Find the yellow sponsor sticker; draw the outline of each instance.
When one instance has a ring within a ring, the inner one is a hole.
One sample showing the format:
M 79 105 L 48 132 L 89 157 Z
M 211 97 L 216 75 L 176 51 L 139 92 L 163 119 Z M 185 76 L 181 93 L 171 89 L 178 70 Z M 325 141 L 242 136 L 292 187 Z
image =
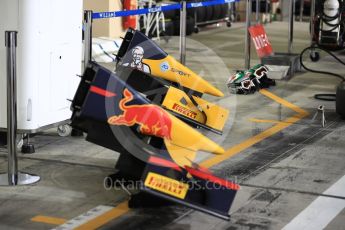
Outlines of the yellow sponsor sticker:
M 189 185 L 170 178 L 165 176 L 160 175 L 155 173 L 149 172 L 148 175 L 145 180 L 145 186 L 159 191 L 181 199 L 184 199 L 186 195 L 189 188 Z
M 173 110 L 174 110 L 179 113 L 184 115 L 192 119 L 196 119 L 197 113 L 182 106 L 176 103 L 175 102 L 173 106 Z

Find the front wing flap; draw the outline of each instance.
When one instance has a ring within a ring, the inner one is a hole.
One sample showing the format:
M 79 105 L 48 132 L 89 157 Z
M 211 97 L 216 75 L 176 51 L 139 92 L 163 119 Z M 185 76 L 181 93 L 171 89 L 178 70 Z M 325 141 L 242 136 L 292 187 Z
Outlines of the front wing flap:
M 170 162 L 168 166 L 165 159 L 163 162 L 159 162 L 160 158 L 155 156 L 150 158 L 144 171 L 142 178 L 143 183 L 141 189 L 146 192 L 174 202 L 214 216 L 226 220 L 230 219 L 229 211 L 233 202 L 239 186 L 233 182 L 222 179 L 213 175 L 211 172 L 203 170 L 199 168 L 185 166 L 184 168 L 180 167 L 172 162 Z M 186 176 L 188 172 L 191 177 Z

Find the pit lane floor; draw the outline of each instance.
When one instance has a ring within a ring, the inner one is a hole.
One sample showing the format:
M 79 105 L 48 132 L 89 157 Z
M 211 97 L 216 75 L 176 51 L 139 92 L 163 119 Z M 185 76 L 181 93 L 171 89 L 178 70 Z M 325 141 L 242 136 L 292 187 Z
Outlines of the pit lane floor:
M 222 137 L 210 136 L 227 150 L 226 157 L 218 158 L 206 153 L 199 153 L 198 161 L 208 167 L 218 175 L 238 182 L 241 186 L 231 211 L 231 221 L 227 222 L 180 206 L 173 206 L 156 209 L 143 209 L 129 210 L 126 205 L 127 193 L 120 189 L 104 189 L 103 178 L 112 173 L 118 154 L 87 142 L 81 137 L 59 137 L 53 129 L 34 137 L 37 153 L 30 155 L 20 155 L 20 170 L 40 174 L 41 180 L 37 185 L 8 188 L 0 186 L 0 229 L 47 229 L 63 227 L 85 229 L 264 229 L 304 229 L 308 227 L 312 229 L 344 229 L 345 219 L 345 178 L 345 122 L 336 115 L 334 102 L 315 101 L 312 96 L 317 93 L 334 93 L 338 80 L 331 77 L 303 72 L 288 81 L 278 81 L 276 87 L 252 95 L 238 96 L 227 94 L 224 99 L 209 98 L 228 108 L 230 112 L 230 120 Z M 187 43 L 187 65 L 226 92 L 225 82 L 230 73 L 237 69 L 243 68 L 243 38 L 244 30 L 242 24 L 234 24 L 233 29 L 224 27 L 208 29 L 190 37 Z M 267 31 L 276 52 L 284 52 L 287 48 L 287 24 L 278 22 L 267 25 Z M 298 52 L 308 45 L 308 24 L 296 22 L 295 31 L 294 50 Z M 325 56 L 319 63 L 309 63 L 309 65 L 342 73 L 343 68 Z M 178 58 L 178 38 L 173 38 L 167 43 L 161 41 L 161 47 Z M 312 119 L 319 105 L 325 105 L 327 123 L 325 128 L 321 127 L 320 117 Z M 6 150 L 2 149 L 0 154 L 0 171 L 6 171 Z M 253 58 L 252 64 L 259 63 L 252 49 Z

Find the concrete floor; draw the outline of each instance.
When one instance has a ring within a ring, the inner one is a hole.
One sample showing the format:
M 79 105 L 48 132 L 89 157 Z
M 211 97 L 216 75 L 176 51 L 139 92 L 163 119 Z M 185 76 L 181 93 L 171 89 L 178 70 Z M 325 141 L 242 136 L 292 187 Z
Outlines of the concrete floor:
M 129 210 L 126 206 L 127 195 L 123 190 L 105 189 L 103 183 L 105 177 L 112 173 L 118 154 L 87 142 L 81 137 L 59 137 L 53 129 L 36 136 L 33 140 L 36 146 L 36 154 L 19 156 L 21 171 L 34 173 L 41 176 L 41 181 L 33 186 L 0 187 L 0 229 L 46 229 L 57 228 L 67 221 L 60 229 L 66 229 L 79 226 L 83 229 L 194 229 L 280 229 L 289 224 L 290 229 L 320 229 L 324 225 L 326 229 L 344 229 L 345 221 L 345 186 L 343 177 L 345 173 L 345 122 L 336 115 L 334 102 L 317 101 L 312 96 L 317 93 L 334 93 L 339 79 L 323 75 L 302 72 L 288 81 L 278 81 L 276 87 L 250 95 L 243 96 L 226 94 L 222 99 L 208 98 L 230 109 L 230 117 L 222 137 L 205 133 L 228 150 L 224 159 L 216 158 L 206 153 L 199 153 L 198 161 L 207 164 L 219 176 L 237 181 L 241 186 L 231 211 L 231 221 L 227 222 L 180 206 L 173 206 L 165 208 Z M 203 31 L 190 37 L 187 42 L 187 65 L 226 93 L 225 81 L 234 70 L 243 69 L 244 32 L 243 25 L 235 23 L 233 27 L 207 28 Z M 283 52 L 287 50 L 287 23 L 277 22 L 267 25 L 266 29 L 275 52 Z M 298 53 L 308 45 L 308 23 L 295 23 L 294 51 Z M 308 63 L 311 66 L 343 73 L 344 68 L 325 56 L 319 63 Z M 161 41 L 161 46 L 172 55 L 178 57 L 178 38 L 173 38 L 167 43 Z M 322 129 L 320 117 L 312 119 L 319 105 L 325 105 L 327 123 Z M 5 172 L 7 164 L 5 148 L 0 151 L 0 170 Z M 311 218 L 296 218 L 301 212 L 306 213 L 314 201 Z M 253 49 L 252 65 L 259 62 Z M 326 205 L 319 207 L 318 204 L 325 199 Z

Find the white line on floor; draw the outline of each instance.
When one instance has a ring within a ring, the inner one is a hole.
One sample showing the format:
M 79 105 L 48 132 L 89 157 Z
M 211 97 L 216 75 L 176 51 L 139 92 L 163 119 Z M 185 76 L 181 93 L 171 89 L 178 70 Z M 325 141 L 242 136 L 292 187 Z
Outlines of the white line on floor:
M 85 213 L 80 215 L 57 227 L 52 230 L 70 230 L 80 226 L 85 223 L 97 217 L 114 208 L 115 207 L 100 205 L 90 210 Z
M 342 211 L 345 207 L 345 199 L 342 199 L 320 196 L 311 203 L 311 204 L 298 215 L 283 228 L 285 230 L 305 229 L 315 230 L 319 229 L 323 229 Z M 330 195 L 342 197 L 345 197 L 345 176 L 340 179 L 322 194 L 326 195 Z

